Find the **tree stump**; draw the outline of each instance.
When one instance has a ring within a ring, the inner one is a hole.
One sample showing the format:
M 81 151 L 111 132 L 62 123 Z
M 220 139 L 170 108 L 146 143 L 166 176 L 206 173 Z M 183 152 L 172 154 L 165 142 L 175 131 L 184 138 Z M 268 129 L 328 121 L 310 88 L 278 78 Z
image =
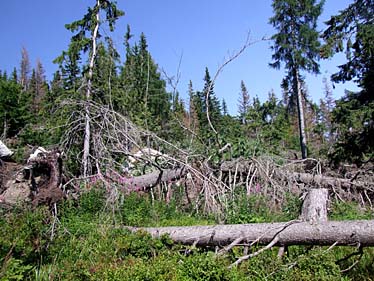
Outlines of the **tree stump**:
M 300 218 L 301 220 L 309 222 L 313 224 L 321 222 L 324 222 L 328 220 L 327 213 L 328 191 L 328 189 L 322 188 L 320 189 L 311 189 L 305 197 Z

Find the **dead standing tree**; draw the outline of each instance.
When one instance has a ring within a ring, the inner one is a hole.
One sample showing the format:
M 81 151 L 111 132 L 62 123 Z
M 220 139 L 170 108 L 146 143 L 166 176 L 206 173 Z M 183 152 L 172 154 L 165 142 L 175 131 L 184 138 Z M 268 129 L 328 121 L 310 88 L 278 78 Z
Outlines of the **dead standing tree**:
M 97 41 L 101 36 L 99 32 L 102 23 L 100 17 L 100 13 L 105 13 L 105 19 L 109 26 L 110 31 L 114 31 L 114 25 L 118 18 L 124 14 L 123 11 L 117 9 L 116 3 L 114 1 L 106 0 L 96 0 L 96 5 L 92 8 L 88 8 L 87 12 L 81 20 L 78 20 L 66 25 L 66 28 L 72 32 L 77 32 L 71 39 L 68 50 L 63 52 L 62 55 L 55 60 L 57 63 L 69 62 L 70 57 L 79 58 L 81 54 L 89 51 L 89 59 L 88 72 L 85 83 L 86 90 L 84 98 L 86 102 L 83 106 L 85 113 L 85 124 L 83 145 L 82 166 L 82 173 L 85 178 L 91 174 L 91 161 L 90 157 L 92 140 L 91 137 L 90 102 L 92 99 L 93 87 L 92 83 L 96 54 L 97 56 Z

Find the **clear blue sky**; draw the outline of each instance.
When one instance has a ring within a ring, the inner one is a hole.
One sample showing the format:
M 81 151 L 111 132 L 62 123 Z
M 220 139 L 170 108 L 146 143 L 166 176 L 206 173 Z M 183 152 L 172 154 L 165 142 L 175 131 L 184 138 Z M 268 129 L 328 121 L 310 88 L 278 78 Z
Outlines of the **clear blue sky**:
M 129 23 L 137 41 L 140 33 L 145 32 L 150 51 L 157 64 L 166 71 L 169 76 L 175 76 L 181 58 L 181 79 L 178 85 L 178 90 L 182 97 L 186 97 L 188 81 L 192 80 L 195 89 L 200 90 L 203 85 L 204 68 L 208 67 L 212 76 L 230 53 L 241 48 L 249 31 L 254 41 L 265 36 L 269 37 L 275 32 L 267 22 L 272 13 L 271 0 L 190 0 L 186 1 L 170 0 L 149 1 L 141 0 L 118 0 L 118 7 L 127 13 L 117 23 L 116 30 L 112 35 L 115 45 L 124 59 L 123 36 Z M 95 5 L 95 0 L 14 0 L 10 1 L 0 1 L 0 32 L 2 40 L 0 47 L 0 69 L 10 73 L 14 67 L 19 68 L 22 45 L 28 50 L 33 67 L 39 58 L 46 70 L 48 80 L 58 68 L 52 62 L 68 45 L 71 35 L 64 27 L 64 25 L 82 17 L 88 6 Z M 226 67 L 215 83 L 215 92 L 218 98 L 226 100 L 231 114 L 236 114 L 240 88 L 240 81 L 244 80 L 251 96 L 257 95 L 264 101 L 272 88 L 280 99 L 281 94 L 279 85 L 285 73 L 283 70 L 277 71 L 268 67 L 271 57 L 270 42 L 260 42 L 248 48 L 244 54 Z M 321 76 L 308 75 L 306 80 L 312 100 L 316 101 L 323 96 L 322 76 L 328 77 L 337 70 L 336 66 L 344 61 L 344 56 L 338 56 L 330 60 L 321 61 Z M 327 0 L 325 6 L 319 29 L 324 29 L 323 21 L 349 5 L 353 0 Z M 333 92 L 335 99 L 344 95 L 344 89 L 357 90 L 353 83 L 337 85 Z M 108 29 L 103 31 L 109 33 Z

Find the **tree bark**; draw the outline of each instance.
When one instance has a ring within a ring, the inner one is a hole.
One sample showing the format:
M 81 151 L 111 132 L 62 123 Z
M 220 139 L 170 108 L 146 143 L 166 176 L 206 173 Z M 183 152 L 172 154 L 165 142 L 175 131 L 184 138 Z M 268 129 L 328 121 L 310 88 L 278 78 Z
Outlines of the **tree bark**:
M 154 237 L 159 237 L 163 235 L 169 235 L 174 242 L 188 245 L 209 246 L 223 246 L 228 245 L 235 241 L 241 240 L 241 242 L 260 244 L 266 245 L 273 241 L 277 238 L 276 246 L 303 245 L 316 245 L 327 246 L 333 244 L 351 246 L 355 245 L 366 246 L 374 246 L 374 220 L 362 221 L 336 221 L 322 222 L 315 224 L 308 222 L 297 221 L 285 223 L 259 223 L 253 224 L 231 225 L 196 226 L 182 227 L 137 228 L 128 228 L 133 231 L 139 230 L 148 232 Z
M 110 179 L 115 182 L 121 184 L 123 192 L 128 192 L 149 191 L 153 187 L 162 182 L 169 182 L 177 180 L 181 178 L 187 174 L 187 170 L 183 168 L 179 168 L 177 169 L 167 169 L 160 171 L 156 171 L 140 176 L 128 178 L 124 177 L 116 176 L 111 176 Z
M 83 167 L 83 176 L 86 177 L 89 175 L 89 161 L 90 141 L 90 137 L 91 133 L 90 128 L 90 113 L 89 102 L 91 98 L 92 92 L 92 82 L 94 63 L 97 51 L 96 45 L 96 41 L 100 22 L 100 0 L 97 0 L 96 24 L 92 37 L 92 51 L 90 60 L 88 76 L 87 83 L 86 97 L 85 116 L 85 133 L 84 138 L 83 157 L 82 161 Z
M 309 223 L 323 222 L 328 220 L 327 211 L 328 189 L 312 189 L 309 190 L 303 203 L 301 216 L 300 217 L 301 220 L 311 222 Z
M 298 118 L 299 128 L 300 146 L 302 155 L 302 159 L 306 159 L 307 157 L 307 149 L 306 140 L 305 125 L 304 114 L 303 101 L 302 103 L 303 97 L 301 87 L 301 85 L 298 71 L 296 67 L 295 66 L 294 73 L 295 84 L 294 87 L 295 93 L 297 94 L 297 98 Z

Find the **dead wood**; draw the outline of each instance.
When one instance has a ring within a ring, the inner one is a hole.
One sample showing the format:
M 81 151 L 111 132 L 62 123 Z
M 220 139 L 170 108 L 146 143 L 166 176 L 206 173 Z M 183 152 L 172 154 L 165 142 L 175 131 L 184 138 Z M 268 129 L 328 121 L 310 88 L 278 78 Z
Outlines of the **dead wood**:
M 336 243 L 336 245 L 355 246 L 359 244 L 363 247 L 370 246 L 374 246 L 374 220 L 364 221 L 329 221 L 313 224 L 309 222 L 295 221 L 292 223 L 259 223 L 253 224 L 231 225 L 196 226 L 180 227 L 136 228 L 128 228 L 133 231 L 141 230 L 149 233 L 154 237 L 159 237 L 163 235 L 168 235 L 174 242 L 188 245 L 207 246 L 224 246 L 229 245 L 236 240 L 244 241 L 248 243 L 256 242 L 254 244 L 267 245 L 273 241 L 277 236 L 276 243 L 272 246 L 307 245 L 314 245 L 327 246 Z
M 305 173 L 287 173 L 288 176 L 296 180 L 297 182 L 311 185 L 312 183 L 316 186 L 327 188 L 338 187 L 345 189 L 349 189 L 374 191 L 374 182 L 369 182 L 359 181 L 348 179 L 332 177 L 320 175 L 316 175 Z
M 186 176 L 187 170 L 183 168 L 178 168 L 176 169 L 167 169 L 154 171 L 140 176 L 132 177 L 123 177 L 119 175 L 105 175 L 108 179 L 120 185 L 120 189 L 125 192 L 149 191 L 149 190 L 162 182 L 172 182 Z
M 3 192 L 0 196 L 0 204 L 10 206 L 18 204 L 24 204 L 30 202 L 35 206 L 42 204 L 52 205 L 65 197 L 63 192 L 60 187 L 62 182 L 62 160 L 59 151 L 47 151 L 43 149 L 43 152 L 36 153 L 31 157 L 26 165 L 15 164 L 11 166 L 8 162 L 5 168 L 4 166 L 1 170 L 3 176 L 2 187 Z
M 301 213 L 300 220 L 307 221 L 311 223 L 327 221 L 328 220 L 327 211 L 328 193 L 328 189 L 312 189 L 308 191 L 308 192 L 304 200 Z

